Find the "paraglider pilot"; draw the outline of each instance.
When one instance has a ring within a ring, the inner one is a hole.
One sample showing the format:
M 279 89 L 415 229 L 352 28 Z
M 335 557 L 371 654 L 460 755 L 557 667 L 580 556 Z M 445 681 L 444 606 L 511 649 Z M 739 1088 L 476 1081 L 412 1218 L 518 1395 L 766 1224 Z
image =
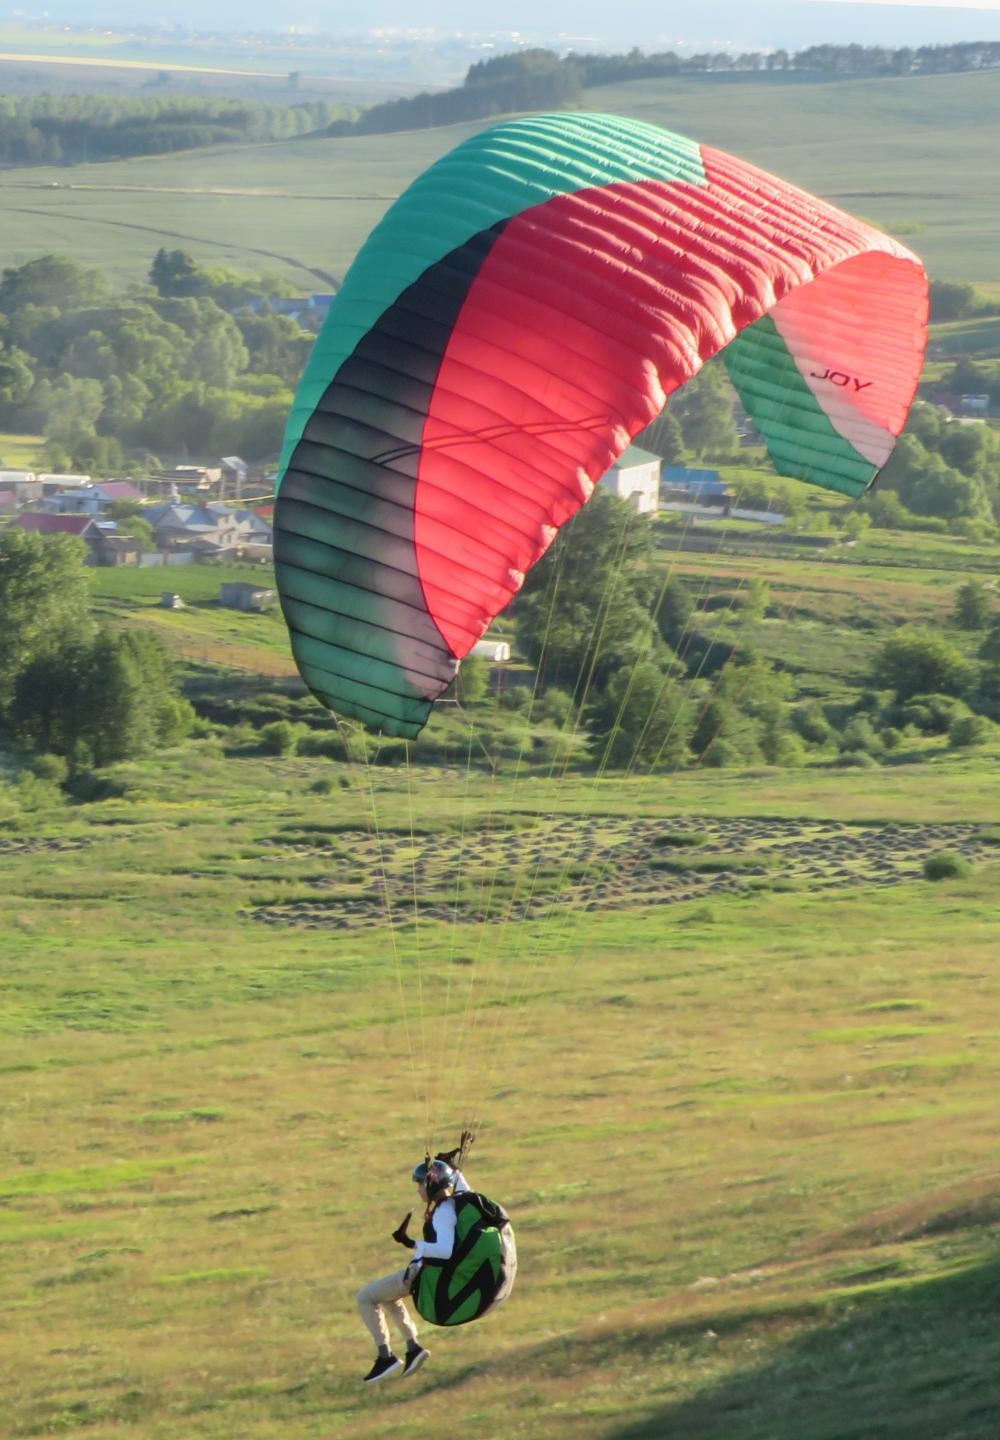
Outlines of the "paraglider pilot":
M 426 1159 L 415 1167 L 412 1177 L 425 1208 L 422 1238 L 416 1241 L 407 1233 L 412 1210 L 392 1234 L 392 1239 L 414 1253 L 406 1268 L 369 1283 L 357 1293 L 358 1309 L 379 1350 L 370 1371 L 364 1377 L 364 1384 L 378 1382 L 401 1372 L 404 1376 L 414 1373 L 429 1357 L 430 1352 L 420 1344 L 416 1325 L 405 1302 L 425 1258 L 448 1260 L 455 1244 L 456 1218 L 454 1196 L 470 1189 L 459 1167 L 475 1136 L 465 1130 L 457 1148 Z M 392 1352 L 387 1314 L 391 1317 L 406 1343 L 405 1357 L 401 1359 Z

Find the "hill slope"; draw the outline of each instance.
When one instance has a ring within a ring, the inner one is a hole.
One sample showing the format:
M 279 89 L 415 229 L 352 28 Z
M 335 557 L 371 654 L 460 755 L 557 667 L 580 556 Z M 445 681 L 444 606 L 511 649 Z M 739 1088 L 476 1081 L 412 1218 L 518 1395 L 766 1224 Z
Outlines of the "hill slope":
M 249 270 L 280 269 L 305 289 L 325 275 L 342 275 L 361 243 L 394 198 L 426 165 L 483 125 L 468 125 L 402 135 L 279 143 L 63 169 L 27 169 L 0 173 L 0 244 L 8 264 L 56 249 L 110 270 L 121 282 L 141 277 L 158 245 L 183 246 L 199 259 Z M 591 90 L 585 98 L 588 108 L 640 117 L 732 150 L 893 231 L 922 255 L 934 275 L 1000 287 L 1000 194 L 990 178 L 996 173 L 993 137 L 1000 126 L 1000 72 L 918 79 L 810 84 L 747 77 L 738 81 L 648 81 Z

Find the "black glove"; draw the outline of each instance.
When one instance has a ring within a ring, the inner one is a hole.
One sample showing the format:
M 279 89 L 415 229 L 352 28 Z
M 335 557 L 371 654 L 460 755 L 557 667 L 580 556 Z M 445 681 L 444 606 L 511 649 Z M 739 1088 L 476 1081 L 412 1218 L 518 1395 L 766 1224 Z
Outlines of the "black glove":
M 393 1240 L 409 1249 L 415 1248 L 415 1241 L 408 1236 L 407 1228 L 413 1212 L 408 1212 L 401 1224 L 392 1234 Z
M 463 1159 L 465 1154 L 471 1146 L 475 1138 L 475 1132 L 466 1130 L 461 1133 L 459 1146 L 447 1152 L 440 1152 L 434 1157 L 454 1166 L 458 1160 Z

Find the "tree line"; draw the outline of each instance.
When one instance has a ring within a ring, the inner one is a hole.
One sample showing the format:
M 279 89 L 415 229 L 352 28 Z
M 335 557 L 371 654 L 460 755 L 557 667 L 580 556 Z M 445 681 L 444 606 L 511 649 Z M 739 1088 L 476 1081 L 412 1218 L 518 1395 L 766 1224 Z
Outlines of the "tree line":
M 580 103 L 584 89 L 642 79 L 753 74 L 798 76 L 803 79 L 864 78 L 952 73 L 1000 66 L 1000 43 L 986 42 L 890 49 L 879 47 L 820 45 L 797 52 L 719 52 L 682 56 L 670 51 L 647 54 L 637 48 L 620 55 L 572 53 L 564 57 L 544 48 L 532 48 L 479 61 L 470 67 L 461 86 L 437 92 L 429 92 L 369 107 L 355 118 L 341 117 L 328 128 L 331 135 L 373 134 L 434 127 L 524 110 L 552 109 Z
M 510 613 L 519 649 L 537 673 L 534 686 L 514 685 L 490 699 L 484 662 L 465 661 L 457 681 L 463 705 L 474 711 L 489 754 L 491 712 L 531 727 L 536 742 L 571 740 L 577 760 L 602 770 L 650 772 L 692 765 L 799 765 L 815 760 L 851 766 L 877 764 L 912 736 L 945 736 L 957 748 L 984 743 L 1000 718 L 1000 616 L 992 588 L 973 578 L 956 589 L 951 631 L 904 625 L 881 642 L 855 694 L 797 694 L 794 667 L 759 654 L 753 640 L 759 623 L 778 612 L 766 583 L 754 579 L 729 596 L 721 615 L 715 600 L 663 569 L 654 525 L 605 490 L 598 490 L 533 569 Z M 102 784 L 94 772 L 182 741 L 201 723 L 160 640 L 143 628 L 98 626 L 90 609 L 84 544 L 74 537 L 37 535 L 10 528 L 0 534 L 0 749 L 21 757 L 29 789 L 36 777 L 86 797 Z M 284 754 L 297 747 L 341 758 L 346 739 L 314 706 L 307 728 L 274 718 L 264 697 L 258 697 L 256 748 Z M 239 703 L 220 724 L 253 725 L 253 704 Z M 371 741 L 383 761 L 392 762 L 396 742 Z M 430 731 L 417 753 L 430 760 L 439 741 Z
M 172 97 L 116 97 L 83 94 L 66 96 L 0 97 L 0 162 L 9 166 L 74 164 L 131 158 L 227 143 L 285 140 L 325 130 L 337 117 L 349 113 L 347 106 L 328 102 L 310 102 L 288 106 L 227 100 Z
M 152 261 L 147 282 L 118 295 L 103 272 L 54 254 L 0 272 L 0 430 L 43 434 L 45 467 L 101 474 L 138 474 L 159 464 L 158 457 L 237 453 L 254 462 L 276 456 L 294 392 L 315 336 L 301 321 L 271 308 L 290 289 L 284 281 L 200 265 L 183 250 L 159 249 Z M 956 425 L 930 400 L 963 393 L 985 394 L 1000 406 L 1000 361 L 957 359 L 913 407 L 906 430 L 864 511 L 877 524 L 931 528 L 956 525 L 975 532 L 1000 524 L 1000 438 L 989 425 Z M 721 364 L 711 363 L 673 397 L 667 410 L 636 442 L 671 464 L 705 461 L 745 465 L 734 395 Z M 741 482 L 742 499 L 792 514 L 802 507 L 801 491 L 762 474 L 759 483 Z
M 692 763 L 797 765 L 820 752 L 847 764 L 875 763 L 899 744 L 905 734 L 948 734 L 955 745 L 981 744 L 1000 720 L 1000 616 L 992 590 L 974 579 L 957 589 L 952 620 L 955 638 L 916 626 L 900 628 L 879 647 L 857 698 L 822 701 L 795 696 L 794 674 L 754 650 L 753 627 L 774 611 L 767 584 L 753 579 L 731 600 L 724 624 L 707 627 L 706 598 L 696 597 L 682 579 L 653 564 L 656 535 L 649 521 L 606 492 L 600 490 L 573 519 L 529 576 L 512 609 L 519 648 L 537 670 L 538 684 L 520 703 L 560 720 L 575 716 L 585 731 L 592 761 L 614 769 L 665 770 Z M 980 636 L 969 656 L 969 631 Z
M 658 547 L 659 526 L 601 488 L 560 533 L 504 616 L 508 635 L 534 674 L 519 670 L 498 688 L 485 660 L 464 659 L 452 692 L 466 716 L 474 715 L 481 756 L 496 767 L 507 761 L 641 774 L 691 767 L 836 765 L 855 768 L 882 764 L 908 742 L 944 736 L 955 749 L 976 746 L 993 739 L 1000 716 L 1000 613 L 992 587 L 973 578 L 957 588 L 949 627 L 902 626 L 887 634 L 850 690 L 837 677 L 824 694 L 812 674 L 804 685 L 793 658 L 771 659 L 755 643 L 764 621 L 782 618 L 783 606 L 760 579 L 725 582 L 712 591 L 665 569 Z M 333 728 L 280 696 L 259 697 L 258 743 L 275 753 L 319 754 L 391 765 L 405 761 L 406 743 Z M 453 761 L 467 751 L 465 726 L 450 730 L 446 700 L 416 743 L 415 759 Z M 222 722 L 249 715 L 248 702 L 242 699 Z
M 77 784 L 94 769 L 145 754 L 159 746 L 178 742 L 190 732 L 195 720 L 194 710 L 181 694 L 171 659 L 158 637 L 137 627 L 120 631 L 98 626 L 92 617 L 83 541 L 66 535 L 44 536 L 9 528 L 0 535 L 0 742 L 6 751 L 34 757 L 36 776 Z

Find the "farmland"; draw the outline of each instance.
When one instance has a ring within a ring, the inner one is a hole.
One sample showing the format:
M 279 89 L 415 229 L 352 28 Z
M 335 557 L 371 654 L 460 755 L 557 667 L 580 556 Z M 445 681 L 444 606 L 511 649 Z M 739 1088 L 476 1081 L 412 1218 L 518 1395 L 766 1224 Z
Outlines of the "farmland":
M 19 264 L 42 252 L 60 250 L 112 273 L 121 284 L 144 276 L 159 245 L 181 245 L 204 263 L 225 263 L 251 273 L 275 269 L 300 286 L 342 275 L 362 242 L 394 197 L 430 162 L 465 138 L 477 125 L 377 137 L 302 140 L 73 167 L 19 169 L 1 174 L 0 245 L 8 263 Z M 925 259 L 933 275 L 1000 289 L 1000 261 L 994 239 L 1000 219 L 996 187 L 982 183 L 994 163 L 990 140 L 1000 116 L 1000 75 L 992 72 L 918 79 L 781 85 L 760 79 L 730 84 L 678 80 L 596 88 L 585 95 L 587 107 L 647 120 L 732 150 L 896 233 Z

